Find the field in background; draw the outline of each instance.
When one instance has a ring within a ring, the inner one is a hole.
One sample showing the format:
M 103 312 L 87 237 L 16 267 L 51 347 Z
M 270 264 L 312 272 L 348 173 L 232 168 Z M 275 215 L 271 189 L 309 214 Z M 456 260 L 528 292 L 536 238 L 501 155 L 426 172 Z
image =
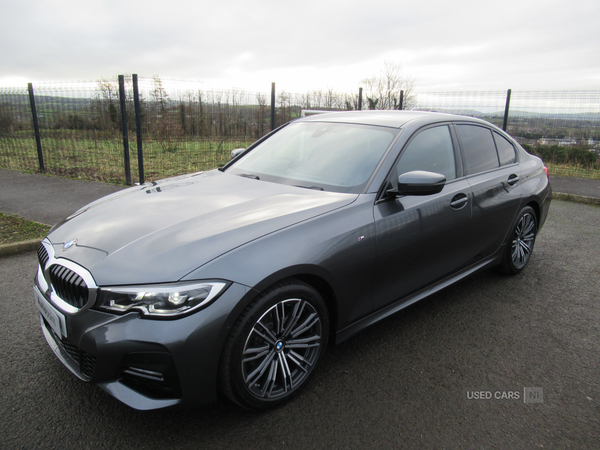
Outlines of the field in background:
M 124 179 L 122 140 L 118 138 L 108 139 L 91 139 L 87 136 L 80 138 L 72 134 L 69 138 L 49 138 L 44 140 L 44 157 L 46 164 L 46 173 L 59 176 L 118 184 L 122 184 Z M 214 169 L 226 163 L 230 158 L 231 149 L 250 146 L 253 140 L 225 139 L 197 139 L 181 141 L 148 141 L 144 143 L 144 169 L 146 181 L 153 181 L 181 174 Z M 39 172 L 35 140 L 22 137 L 14 138 L 0 137 L 0 167 L 31 172 Z M 134 180 L 139 180 L 137 152 L 133 147 L 130 153 L 131 175 Z
M 44 164 L 46 173 L 75 178 L 123 184 L 126 178 L 122 123 L 126 119 L 127 126 L 131 181 L 139 181 L 137 138 L 142 137 L 144 174 L 147 182 L 184 173 L 213 169 L 227 162 L 232 149 L 247 146 L 278 126 L 300 116 L 303 110 L 349 110 L 392 104 L 415 110 L 446 112 L 479 117 L 503 127 L 532 153 L 542 156 L 553 175 L 600 178 L 600 91 L 541 91 L 533 92 L 509 91 L 423 92 L 387 92 L 378 100 L 358 93 L 337 93 L 332 90 L 294 94 L 285 92 L 257 93 L 238 90 L 219 91 L 207 90 L 201 84 L 180 83 L 155 77 L 139 79 L 139 98 L 137 115 L 131 80 L 125 80 L 122 96 L 116 80 L 102 80 L 95 82 L 40 85 L 30 91 L 22 88 L 0 88 L 0 167 L 33 172 L 40 171 L 40 159 Z M 38 154 L 30 99 L 35 98 L 41 150 Z

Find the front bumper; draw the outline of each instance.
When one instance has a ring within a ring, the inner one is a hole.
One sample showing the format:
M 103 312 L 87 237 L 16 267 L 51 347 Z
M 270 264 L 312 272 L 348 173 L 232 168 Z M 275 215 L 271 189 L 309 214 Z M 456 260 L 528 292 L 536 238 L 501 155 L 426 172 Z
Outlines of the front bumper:
M 219 359 L 222 347 L 231 326 L 245 304 L 245 298 L 253 295 L 248 287 L 234 283 L 211 305 L 191 315 L 172 320 L 156 320 L 141 318 L 140 313 L 134 312 L 119 316 L 91 309 L 75 314 L 67 314 L 58 309 L 42 292 L 36 281 L 36 296 L 41 295 L 46 301 L 45 306 L 53 309 L 54 314 L 64 319 L 64 328 L 51 325 L 48 312 L 40 315 L 41 327 L 47 342 L 60 361 L 80 379 L 97 385 L 116 398 L 134 409 L 144 410 L 161 408 L 182 404 L 209 404 L 217 400 L 217 382 Z

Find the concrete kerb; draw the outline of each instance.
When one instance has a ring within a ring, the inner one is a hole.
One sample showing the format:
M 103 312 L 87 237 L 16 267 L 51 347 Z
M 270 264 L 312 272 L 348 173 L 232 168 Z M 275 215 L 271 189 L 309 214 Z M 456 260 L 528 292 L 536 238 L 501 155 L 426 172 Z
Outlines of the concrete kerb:
M 35 251 L 36 251 L 40 244 L 42 239 L 34 239 L 25 241 L 5 244 L 0 244 L 0 257 L 2 257 Z M 559 200 L 580 203 L 595 206 L 600 206 L 600 198 L 590 197 L 579 195 L 555 192 L 553 194 L 553 200 Z
M 7 256 L 36 251 L 40 244 L 42 239 L 34 239 L 30 240 L 4 244 L 0 244 L 0 258 Z
M 562 193 L 558 192 L 553 192 L 553 200 L 559 200 L 568 201 L 590 205 L 596 206 L 600 206 L 600 198 L 586 196 L 573 194 Z

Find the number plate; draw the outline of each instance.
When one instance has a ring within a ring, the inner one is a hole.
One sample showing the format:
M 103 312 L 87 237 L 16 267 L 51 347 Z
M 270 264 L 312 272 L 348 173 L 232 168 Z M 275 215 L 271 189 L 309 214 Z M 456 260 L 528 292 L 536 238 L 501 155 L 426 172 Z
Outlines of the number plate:
M 36 306 L 42 315 L 50 325 L 56 334 L 60 337 L 67 336 L 65 316 L 58 311 L 44 298 L 37 288 L 34 287 L 34 294 Z

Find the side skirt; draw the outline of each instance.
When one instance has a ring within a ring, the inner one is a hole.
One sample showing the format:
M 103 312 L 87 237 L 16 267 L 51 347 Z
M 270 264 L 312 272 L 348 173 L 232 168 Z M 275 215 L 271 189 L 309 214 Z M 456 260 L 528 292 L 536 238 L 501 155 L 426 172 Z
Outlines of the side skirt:
M 500 263 L 506 245 L 502 245 L 494 255 L 462 270 L 431 285 L 407 297 L 401 299 L 368 316 L 367 316 L 337 332 L 335 338 L 335 343 L 338 344 L 348 339 L 369 326 L 411 305 L 424 298 L 429 296 L 462 279 L 478 271 L 487 267 L 491 267 Z

